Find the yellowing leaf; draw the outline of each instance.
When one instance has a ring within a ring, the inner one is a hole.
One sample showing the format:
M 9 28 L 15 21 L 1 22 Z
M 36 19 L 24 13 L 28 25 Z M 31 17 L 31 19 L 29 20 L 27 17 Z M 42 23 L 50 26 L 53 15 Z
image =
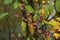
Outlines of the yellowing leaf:
M 44 0 L 42 0 L 43 5 L 45 3 L 47 2 Z
M 56 21 L 52 20 L 49 22 L 47 22 L 57 28 L 59 27 L 60 23 Z
M 50 3 L 50 0 L 46 1 L 49 3 Z
M 53 31 L 50 32 L 55 32 L 55 30 L 53 30 L 54 29 L 59 29 L 60 25 L 60 23 L 58 21 L 52 20 L 48 22 L 44 20 L 45 23 L 51 25 L 52 28 L 53 26 L 52 30 Z
M 60 31 L 60 29 L 57 30 Z
M 54 33 L 54 36 L 57 40 L 59 36 L 59 34 L 55 33 Z
M 48 36 L 47 40 L 52 40 L 50 36 Z
M 29 30 L 31 34 L 34 34 L 34 28 L 32 24 L 31 24 L 29 28 Z
M 60 17 L 57 17 L 56 20 L 60 21 Z
M 52 20 L 48 23 L 52 25 L 57 25 L 56 22 L 57 21 Z
M 44 10 L 46 9 L 42 9 L 42 13 L 44 13 Z

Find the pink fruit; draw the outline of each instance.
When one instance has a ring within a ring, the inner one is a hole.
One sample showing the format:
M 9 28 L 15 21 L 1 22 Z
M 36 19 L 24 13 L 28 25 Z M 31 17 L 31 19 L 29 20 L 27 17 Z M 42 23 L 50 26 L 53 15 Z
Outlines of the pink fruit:
M 27 19 L 24 19 L 25 22 L 27 22 Z
M 37 23 L 32 23 L 32 24 L 35 28 L 37 25 Z
M 15 18 L 16 16 L 18 19 L 19 15 L 20 14 L 15 14 Z
M 46 30 L 45 34 L 48 35 L 49 34 L 49 30 Z
M 30 18 L 27 19 L 31 22 L 32 22 L 32 19 Z
M 41 18 L 38 19 L 41 21 L 43 21 L 43 19 Z
M 44 14 L 41 14 L 40 17 L 44 17 Z
M 26 19 L 24 18 L 23 16 L 22 20 Z
M 38 30 L 38 33 L 42 33 L 42 30 Z
M 22 10 L 24 10 L 24 8 L 22 7 L 19 8 Z
M 49 30 L 46 30 L 46 32 L 49 32 Z
M 48 31 L 46 34 L 45 32 L 45 35 L 49 35 Z
M 27 19 L 26 18 L 22 18 L 23 21 L 27 22 Z
M 25 7 L 25 3 L 22 3 L 21 7 Z
M 39 40 L 40 40 L 40 38 L 36 39 Z
M 22 3 L 20 9 L 23 10 L 24 10 L 25 5 L 26 4 Z
M 36 28 L 36 26 L 33 27 Z
M 30 13 L 27 13 L 26 16 L 30 16 Z
M 43 21 L 44 17 L 44 14 L 41 14 L 39 20 L 42 21 Z
M 46 34 L 48 35 L 50 33 L 47 32 Z
M 30 27 L 30 24 L 27 25 Z

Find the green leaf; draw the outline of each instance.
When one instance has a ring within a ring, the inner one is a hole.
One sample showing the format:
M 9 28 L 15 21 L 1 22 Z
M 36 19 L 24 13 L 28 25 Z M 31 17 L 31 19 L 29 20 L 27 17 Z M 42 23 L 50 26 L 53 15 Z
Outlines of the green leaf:
M 5 5 L 12 3 L 14 1 L 12 0 L 4 0 L 4 4 L 7 4 Z
M 47 18 L 49 14 L 49 13 L 48 9 L 45 9 L 44 12 L 45 18 Z
M 33 17 L 34 22 L 38 21 L 37 20 L 37 16 L 39 15 L 35 14 Z
M 0 15 L 0 19 L 4 18 L 7 14 L 8 16 L 8 13 L 3 13 L 1 14 Z
M 27 39 L 28 40 L 30 40 L 29 36 Z
M 39 12 L 39 16 L 41 14 L 42 10 L 40 8 Z
M 30 5 L 26 5 L 25 7 L 27 12 L 32 13 L 34 12 L 34 10 Z
M 21 34 L 19 32 L 18 37 L 21 37 Z
M 44 8 L 44 13 L 46 19 L 49 15 L 50 14 L 48 9 Z M 42 13 L 42 9 L 39 10 L 39 15 L 43 14 Z
M 21 6 L 21 3 L 15 2 L 13 5 L 15 9 Z
M 60 1 L 57 0 L 56 2 L 56 6 L 55 4 L 56 8 L 56 9 L 59 13 L 60 11 Z
M 25 3 L 28 4 L 28 1 L 26 0 L 23 0 L 21 1 Z
M 49 3 L 48 5 L 48 9 L 52 14 L 54 7 L 55 6 L 51 3 Z
M 21 3 L 17 3 L 18 7 L 21 7 Z
M 18 8 L 18 3 L 16 1 L 13 5 L 15 9 Z
M 23 31 L 26 31 L 26 23 L 22 21 L 21 26 Z

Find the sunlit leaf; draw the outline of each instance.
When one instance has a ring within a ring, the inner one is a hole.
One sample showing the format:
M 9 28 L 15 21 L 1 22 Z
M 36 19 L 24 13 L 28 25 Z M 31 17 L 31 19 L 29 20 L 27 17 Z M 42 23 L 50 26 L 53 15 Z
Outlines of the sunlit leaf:
M 60 21 L 60 17 L 57 17 L 56 20 Z
M 47 18 L 49 15 L 50 14 L 48 9 L 44 8 L 44 9 L 39 10 L 39 15 L 43 13 L 44 13 L 45 18 Z
M 48 6 L 48 10 L 52 13 L 54 9 L 54 5 L 51 3 L 49 3 Z
M 58 0 L 56 2 L 56 3 L 55 7 L 56 5 L 56 9 L 59 13 L 60 11 L 60 1 Z
M 26 31 L 26 23 L 23 21 L 22 20 L 21 26 L 23 31 Z
M 21 7 L 21 3 L 17 3 L 18 7 Z
M 13 6 L 15 9 L 21 6 L 21 4 L 17 2 L 16 1 L 13 5 Z
M 27 12 L 31 13 L 35 11 L 34 10 L 30 5 L 26 5 L 25 7 Z
M 45 18 L 47 18 L 49 16 L 49 12 L 46 8 L 44 11 Z
M 37 20 L 37 16 L 39 15 L 35 14 L 33 17 L 34 22 L 38 21 Z
M 54 33 L 54 36 L 57 40 L 59 36 L 59 34 L 58 33 Z
M 0 15 L 0 19 L 4 18 L 7 14 L 8 16 L 8 13 L 3 13 L 1 14 Z
M 52 39 L 49 35 L 47 39 L 48 40 L 52 40 Z
M 16 1 L 13 5 L 15 9 L 18 8 L 18 5 Z
M 29 28 L 31 34 L 34 34 L 34 28 L 31 24 Z

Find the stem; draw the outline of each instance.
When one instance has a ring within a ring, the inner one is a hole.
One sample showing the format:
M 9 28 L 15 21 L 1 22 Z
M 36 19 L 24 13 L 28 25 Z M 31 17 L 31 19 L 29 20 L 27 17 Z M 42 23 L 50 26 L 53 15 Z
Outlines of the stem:
M 9 17 L 9 13 L 8 16 L 6 18 L 8 24 L 9 36 L 9 40 L 11 40 L 11 33 L 10 29 L 9 20 L 8 21 Z M 4 13 L 5 12 L 6 14 L 7 10 L 7 6 L 9 5 L 5 5 Z
M 8 19 L 8 17 L 6 18 L 7 20 L 8 25 L 9 35 L 9 40 L 11 40 L 11 34 L 10 27 Z

